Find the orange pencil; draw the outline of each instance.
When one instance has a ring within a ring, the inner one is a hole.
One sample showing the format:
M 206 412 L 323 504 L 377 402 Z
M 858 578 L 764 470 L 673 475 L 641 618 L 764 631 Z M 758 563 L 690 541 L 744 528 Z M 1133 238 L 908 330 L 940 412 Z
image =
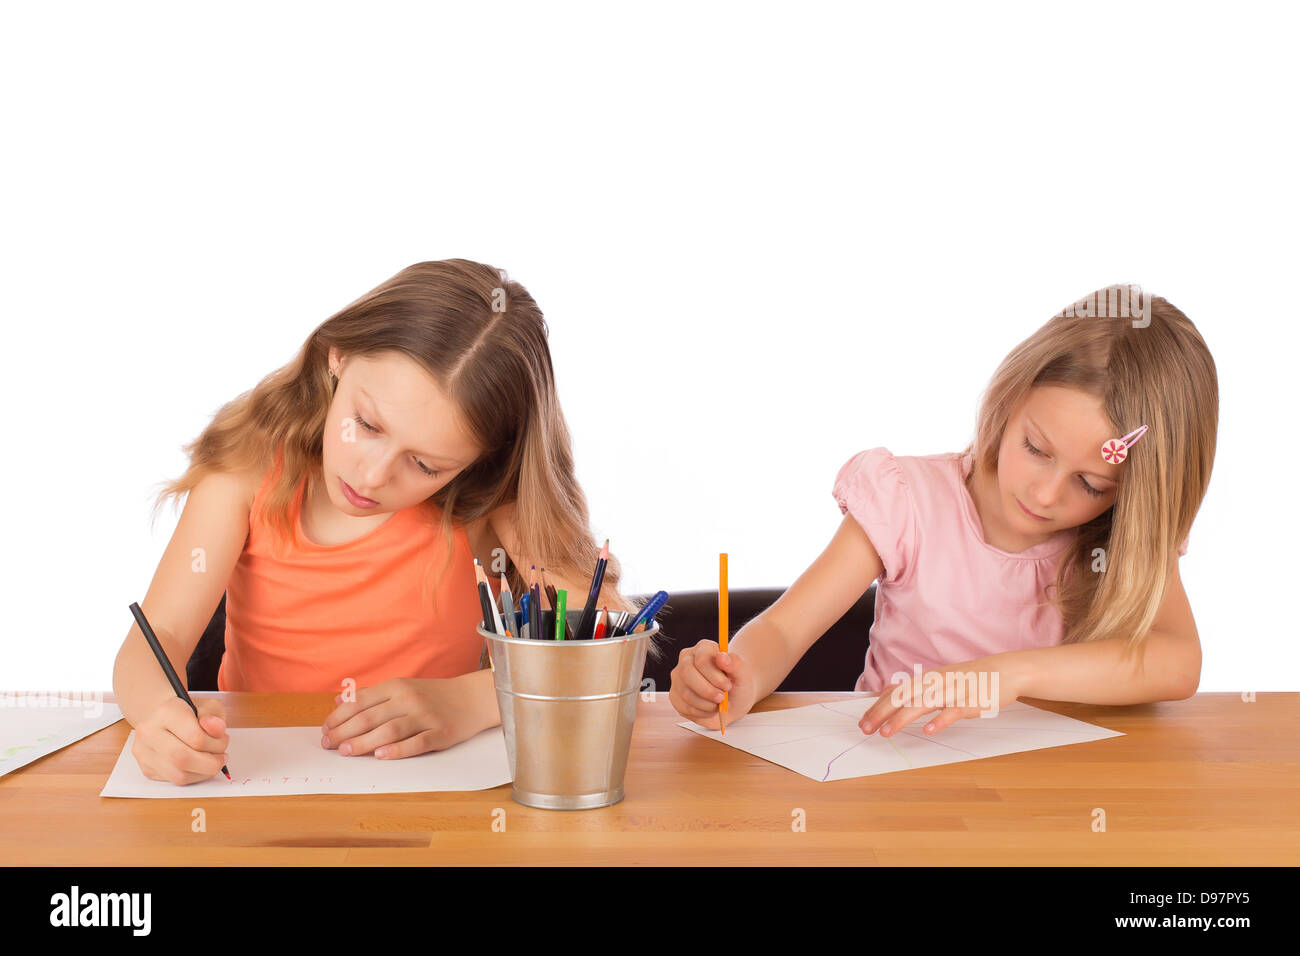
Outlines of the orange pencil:
M 728 600 L 727 567 L 727 553 L 721 553 L 719 557 L 719 637 L 718 641 L 720 652 L 726 653 L 728 648 Z M 725 690 L 719 710 L 721 736 L 725 736 L 725 719 L 723 715 L 728 711 L 729 696 Z

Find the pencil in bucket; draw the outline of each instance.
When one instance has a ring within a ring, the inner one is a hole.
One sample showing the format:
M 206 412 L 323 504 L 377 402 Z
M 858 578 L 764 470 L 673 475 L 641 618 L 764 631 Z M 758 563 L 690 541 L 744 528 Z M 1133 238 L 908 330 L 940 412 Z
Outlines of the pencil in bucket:
M 612 805 L 624 798 L 624 779 L 648 646 L 660 629 L 654 617 L 668 597 L 662 591 L 628 622 L 628 629 L 616 625 L 603 629 L 591 594 L 575 629 L 566 616 L 568 595 L 560 589 L 550 611 L 539 607 L 539 588 L 530 588 L 530 598 L 522 626 L 497 630 L 493 603 L 484 578 L 480 578 L 480 590 L 484 595 L 484 618 L 477 630 L 486 641 L 513 782 L 513 799 L 527 806 L 546 809 L 589 809 Z M 598 593 L 599 567 L 592 591 Z

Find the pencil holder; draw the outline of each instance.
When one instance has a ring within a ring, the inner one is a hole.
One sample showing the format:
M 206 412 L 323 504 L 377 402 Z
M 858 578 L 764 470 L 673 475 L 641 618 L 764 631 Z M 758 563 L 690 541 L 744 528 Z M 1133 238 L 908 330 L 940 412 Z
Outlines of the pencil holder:
M 513 638 L 479 629 L 488 644 L 501 719 L 513 780 L 513 800 L 528 806 L 547 809 L 588 809 L 612 805 L 624 798 L 624 778 L 648 643 L 659 627 L 655 621 L 648 630 L 617 638 L 566 640 Z

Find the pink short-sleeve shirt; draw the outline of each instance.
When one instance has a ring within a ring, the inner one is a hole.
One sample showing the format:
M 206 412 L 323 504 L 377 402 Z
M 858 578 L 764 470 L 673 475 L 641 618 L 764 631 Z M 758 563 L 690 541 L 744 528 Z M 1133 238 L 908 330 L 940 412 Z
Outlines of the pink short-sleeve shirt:
M 926 670 L 1007 651 L 1059 645 L 1064 630 L 1060 613 L 1043 599 L 1044 587 L 1054 582 L 1058 564 L 1075 539 L 1076 529 L 1066 529 L 1021 553 L 1006 552 L 985 542 L 980 518 L 965 483 L 973 463 L 971 454 L 950 453 L 918 457 L 896 457 L 883 447 L 857 453 L 839 471 L 832 492 L 843 514 L 852 514 L 867 533 L 885 568 L 876 583 L 875 614 L 863 670 L 853 689 L 874 694 L 904 676 L 911 678 L 915 664 Z M 1187 552 L 1184 540 L 1178 554 Z

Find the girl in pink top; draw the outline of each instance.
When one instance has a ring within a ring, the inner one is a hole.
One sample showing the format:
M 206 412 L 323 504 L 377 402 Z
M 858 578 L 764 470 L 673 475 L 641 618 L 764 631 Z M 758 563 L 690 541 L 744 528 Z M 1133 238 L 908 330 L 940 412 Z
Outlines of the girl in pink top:
M 875 614 L 864 665 L 853 689 L 879 695 L 860 721 L 864 731 L 890 735 L 921 715 L 940 711 L 923 729 L 931 734 L 959 719 L 993 712 L 1021 696 L 1114 705 L 1189 698 L 1199 685 L 1200 641 L 1176 564 L 1208 485 L 1216 444 L 1218 397 L 1215 364 L 1195 326 L 1171 303 L 1129 287 L 1108 287 L 1061 312 L 1004 358 L 983 398 L 974 440 L 963 452 L 904 458 L 879 447 L 857 453 L 839 470 L 832 492 L 845 518 L 827 549 L 775 604 L 740 629 L 725 655 L 709 640 L 683 651 L 672 677 L 670 698 L 680 713 L 714 730 L 719 726 L 718 702 L 728 693 L 727 723 L 734 722 L 779 685 L 808 648 L 876 581 Z

